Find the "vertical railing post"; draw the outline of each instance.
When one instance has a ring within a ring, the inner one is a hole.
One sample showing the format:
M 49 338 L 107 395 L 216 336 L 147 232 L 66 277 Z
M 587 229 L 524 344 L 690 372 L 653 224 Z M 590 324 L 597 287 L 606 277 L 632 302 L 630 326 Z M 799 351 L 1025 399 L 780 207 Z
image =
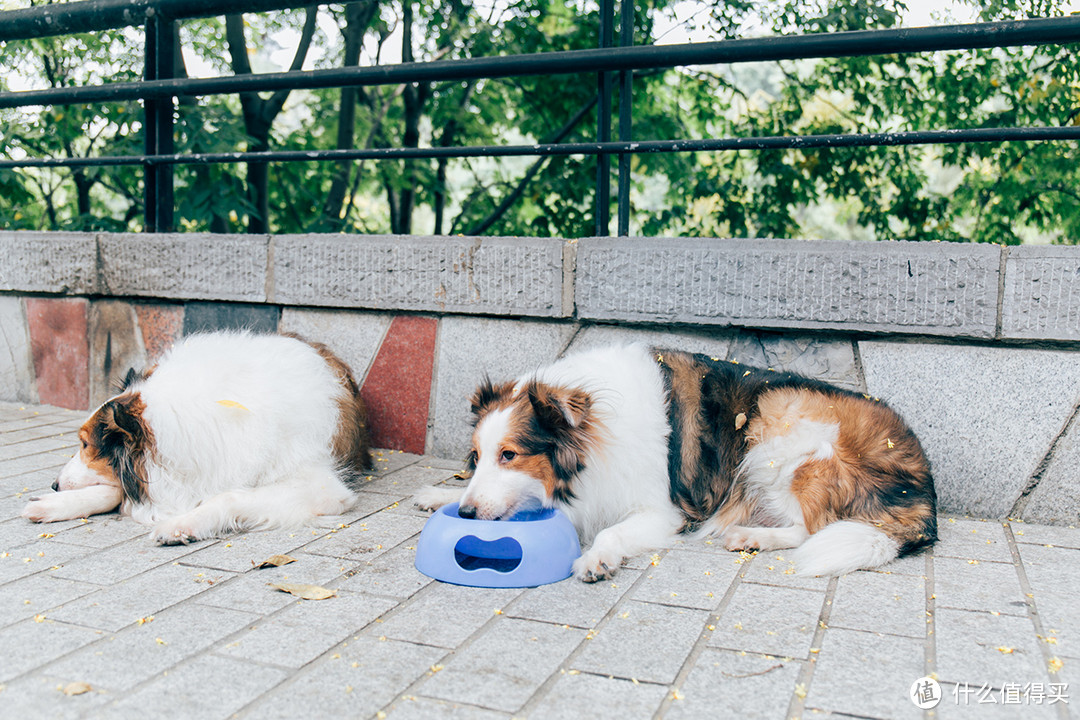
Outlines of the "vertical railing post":
M 597 157 L 596 213 L 596 236 L 606 236 L 610 234 L 609 226 L 610 220 L 610 174 L 611 164 L 610 155 L 600 153 Z M 611 100 L 613 77 L 613 72 L 602 72 L 598 74 L 597 135 L 598 142 L 609 142 L 611 138 Z M 600 30 L 599 47 L 604 48 L 613 47 L 614 0 L 600 0 Z
M 169 232 L 174 230 L 174 201 L 172 164 L 147 162 L 144 167 L 145 232 Z M 144 80 L 170 79 L 174 77 L 175 37 L 175 21 L 162 16 L 155 6 L 151 5 L 147 10 L 145 27 Z M 174 154 L 173 124 L 175 97 L 144 98 L 144 140 L 145 154 L 149 156 Z
M 631 161 L 632 157 L 631 153 L 619 153 L 617 203 L 618 211 L 617 236 L 624 237 L 629 235 Z M 624 70 L 620 72 L 621 83 L 619 109 L 619 140 L 625 142 L 632 140 L 632 100 L 633 70 Z M 620 47 L 628 47 L 633 45 L 634 19 L 634 4 L 632 0 L 621 0 L 620 5 L 621 24 L 620 29 Z

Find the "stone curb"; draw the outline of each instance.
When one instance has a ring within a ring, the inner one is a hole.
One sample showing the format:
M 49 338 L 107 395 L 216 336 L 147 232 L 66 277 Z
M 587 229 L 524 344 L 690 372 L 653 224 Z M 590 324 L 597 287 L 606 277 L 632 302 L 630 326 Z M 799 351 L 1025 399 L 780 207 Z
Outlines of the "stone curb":
M 0 231 L 0 291 L 32 293 L 265 303 L 300 306 L 589 320 L 778 329 L 829 330 L 985 339 L 1080 341 L 1080 248 L 1061 246 L 1002 247 L 991 245 L 936 243 L 719 239 L 592 238 L 568 241 L 554 238 L 480 238 L 396 236 L 35 233 Z
M 576 284 L 577 307 L 580 318 L 645 322 L 666 322 L 771 328 L 828 329 L 991 338 L 995 333 L 1001 249 L 997 246 L 932 243 L 870 243 L 781 240 L 723 240 L 616 238 L 591 238 L 579 242 Z
M 562 317 L 562 240 L 553 239 L 386 236 L 302 235 L 275 237 L 273 256 L 274 302 L 296 305 L 550 317 Z

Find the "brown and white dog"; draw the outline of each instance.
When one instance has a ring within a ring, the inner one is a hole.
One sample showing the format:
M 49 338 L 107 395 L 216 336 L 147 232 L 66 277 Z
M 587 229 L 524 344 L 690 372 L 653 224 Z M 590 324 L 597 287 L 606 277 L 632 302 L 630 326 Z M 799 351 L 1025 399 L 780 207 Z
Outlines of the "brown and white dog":
M 503 520 L 522 508 L 557 506 L 568 515 L 589 547 L 575 565 L 575 576 L 587 582 L 609 577 L 626 557 L 670 545 L 681 533 L 696 532 L 722 535 L 728 550 L 795 548 L 796 569 L 802 574 L 829 575 L 878 566 L 936 541 L 936 496 L 928 462 L 913 431 L 885 403 L 804 377 L 756 369 L 704 356 L 633 345 L 600 349 L 568 357 L 519 380 L 496 385 L 486 379 L 471 398 L 475 425 L 465 476 L 471 479 L 464 493 L 431 488 L 415 498 L 418 506 L 432 509 L 460 497 L 461 516 Z
M 129 372 L 120 393 L 95 410 L 79 431 L 81 450 L 61 471 L 52 495 L 30 500 L 22 515 L 38 523 L 65 520 L 120 509 L 138 522 L 154 525 L 152 537 L 161 544 L 187 543 L 238 529 L 299 524 L 316 515 L 341 513 L 355 502 L 354 490 L 361 471 L 371 465 L 365 408 L 349 368 L 326 347 L 290 336 L 222 332 L 188 336 L 179 342 L 148 374 Z

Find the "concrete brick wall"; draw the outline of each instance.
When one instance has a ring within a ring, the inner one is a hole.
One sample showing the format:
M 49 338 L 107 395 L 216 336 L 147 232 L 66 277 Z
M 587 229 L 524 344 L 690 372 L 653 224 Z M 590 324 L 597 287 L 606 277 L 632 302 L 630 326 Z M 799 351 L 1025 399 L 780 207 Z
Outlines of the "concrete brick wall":
M 353 367 L 372 410 L 380 445 L 452 458 L 464 456 L 469 438 L 468 396 L 482 375 L 508 380 L 570 352 L 604 343 L 636 340 L 799 373 L 880 397 L 894 405 L 917 431 L 933 464 L 944 511 L 1068 524 L 1080 522 L 1080 429 L 1080 248 L 897 243 L 804 242 L 783 240 L 430 238 L 410 237 L 46 234 L 0 232 L 0 328 L 0 399 L 50 403 L 84 410 L 97 405 L 128 366 L 150 364 L 183 333 L 222 328 L 296 331 L 334 347 Z

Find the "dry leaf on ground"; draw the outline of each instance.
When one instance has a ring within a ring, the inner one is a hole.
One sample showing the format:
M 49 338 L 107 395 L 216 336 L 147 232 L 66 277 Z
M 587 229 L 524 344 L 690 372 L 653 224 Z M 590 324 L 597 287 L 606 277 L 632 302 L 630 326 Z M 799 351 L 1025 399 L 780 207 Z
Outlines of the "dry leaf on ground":
M 314 600 L 320 600 L 329 598 L 337 595 L 337 591 L 325 588 L 320 586 L 308 584 L 268 583 L 269 586 L 278 590 L 292 594 L 303 599 Z
M 89 692 L 92 688 L 90 684 L 83 682 L 70 682 L 62 688 L 62 692 L 67 696 L 71 696 L 83 694 Z
M 296 561 L 296 558 L 286 555 L 276 553 L 257 565 L 252 561 L 256 569 L 263 569 L 273 567 L 279 567 Z

